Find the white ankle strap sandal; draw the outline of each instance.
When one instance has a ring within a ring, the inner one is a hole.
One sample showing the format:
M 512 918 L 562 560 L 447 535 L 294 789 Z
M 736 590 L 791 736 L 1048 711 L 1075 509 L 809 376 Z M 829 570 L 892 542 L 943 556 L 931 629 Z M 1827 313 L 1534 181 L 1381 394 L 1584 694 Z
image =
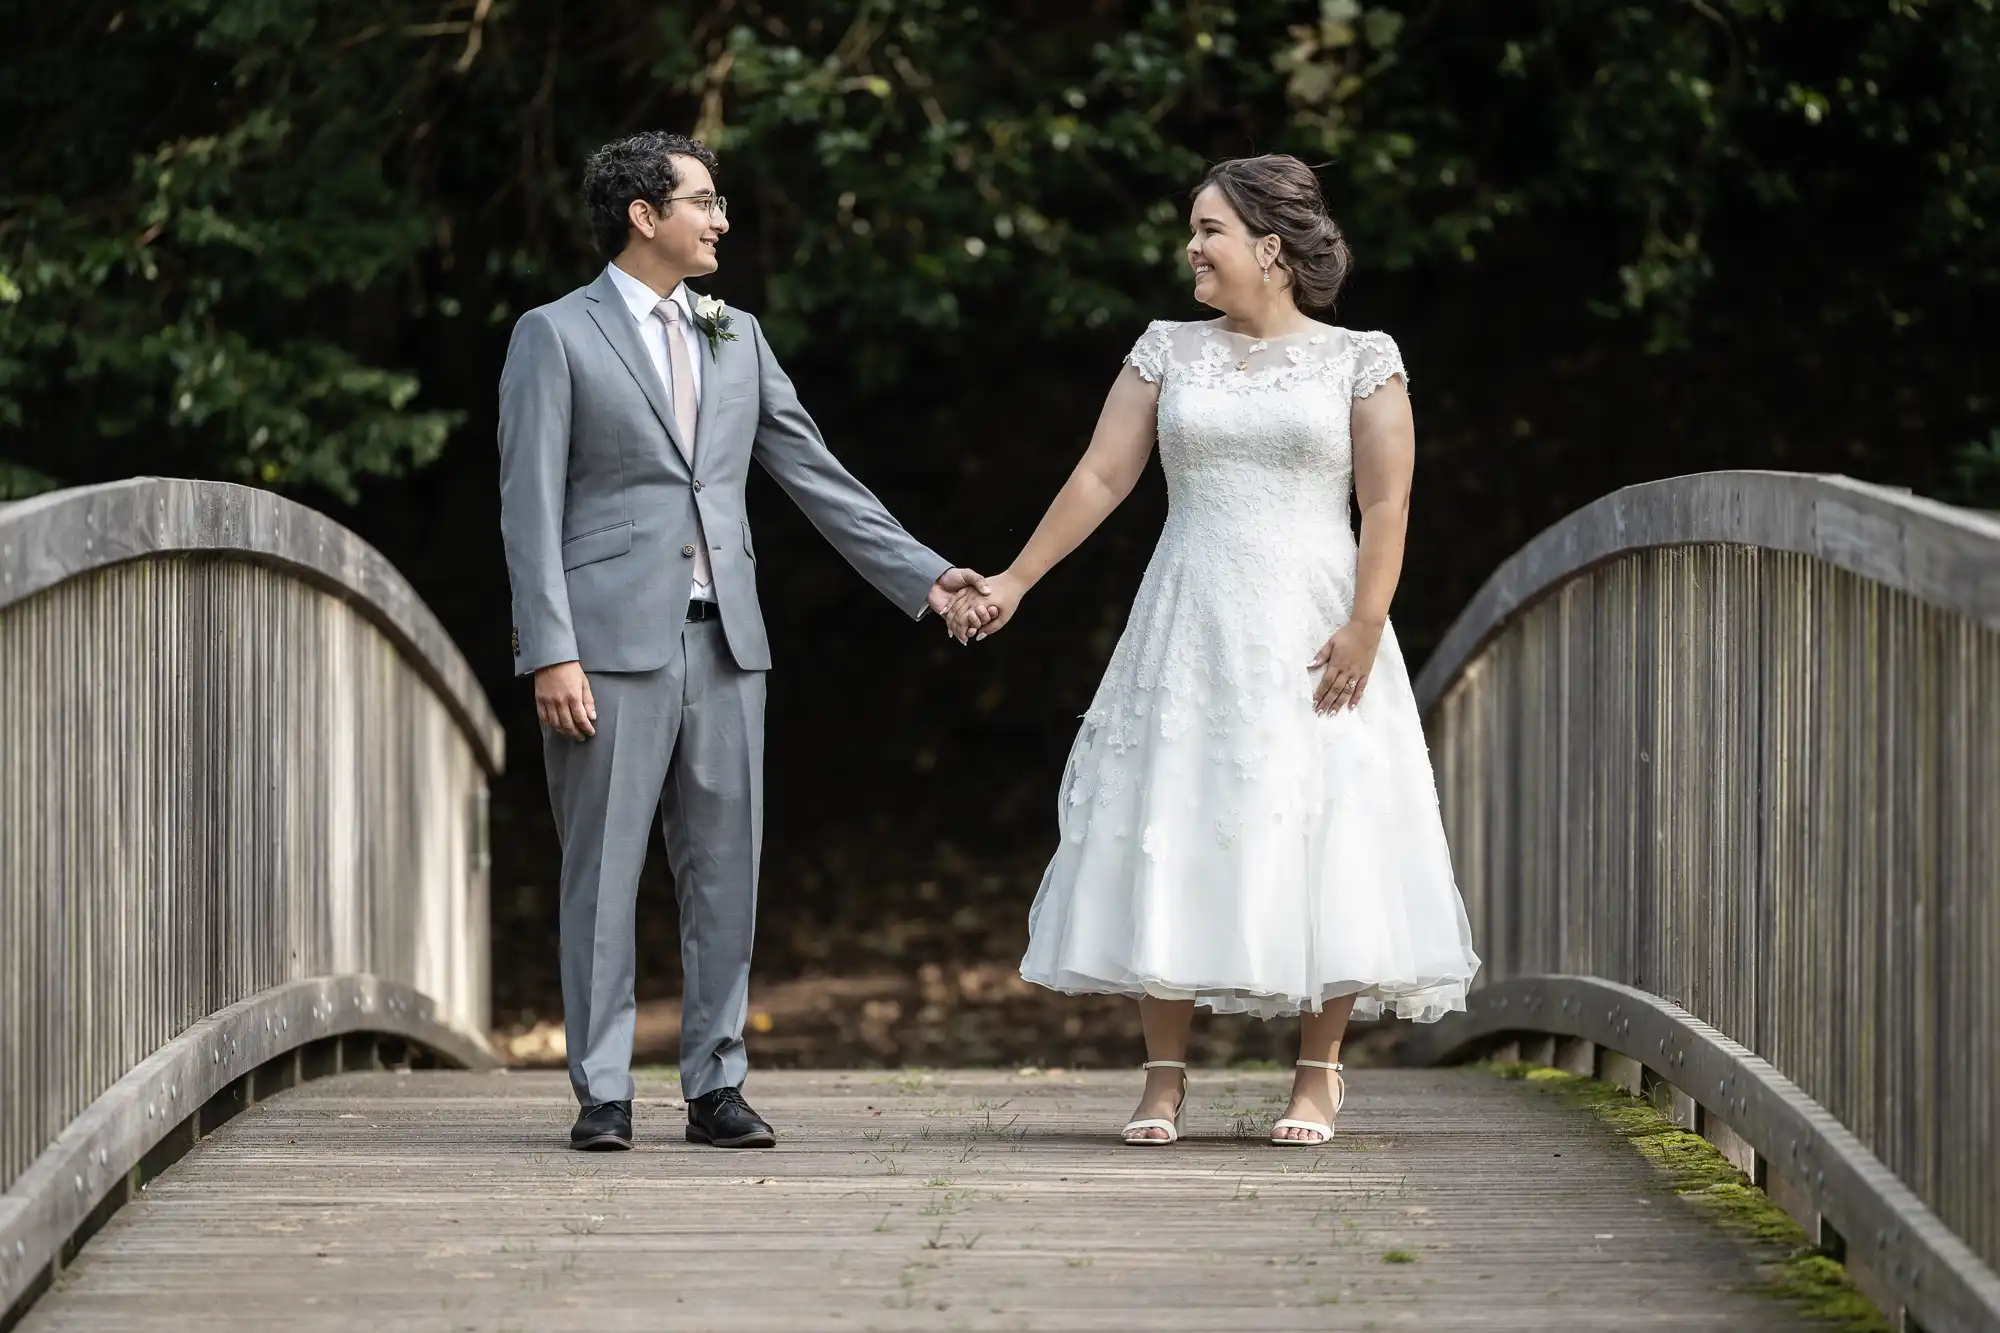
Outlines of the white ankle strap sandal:
M 1127 1123 L 1121 1132 L 1122 1141 L 1129 1146 L 1163 1146 L 1177 1141 L 1180 1136 L 1180 1126 L 1186 1098 L 1186 1063 L 1181 1061 L 1152 1060 L 1144 1062 L 1142 1069 L 1169 1068 L 1181 1070 L 1181 1094 L 1172 1119 L 1155 1118 L 1139 1119 Z M 1154 1137 L 1138 1133 L 1144 1130 L 1164 1130 L 1165 1137 Z
M 1274 1124 L 1271 1142 L 1274 1146 L 1291 1147 L 1322 1146 L 1332 1139 L 1335 1133 L 1331 1124 L 1291 1118 L 1280 1118 Z M 1338 1062 L 1325 1062 L 1301 1059 L 1295 1062 L 1296 1067 L 1327 1069 L 1334 1072 L 1335 1102 L 1332 1115 L 1336 1117 L 1344 1101 L 1344 1078 L 1340 1075 L 1344 1065 Z M 1276 1132 L 1288 1128 L 1305 1130 L 1318 1137 L 1282 1137 Z

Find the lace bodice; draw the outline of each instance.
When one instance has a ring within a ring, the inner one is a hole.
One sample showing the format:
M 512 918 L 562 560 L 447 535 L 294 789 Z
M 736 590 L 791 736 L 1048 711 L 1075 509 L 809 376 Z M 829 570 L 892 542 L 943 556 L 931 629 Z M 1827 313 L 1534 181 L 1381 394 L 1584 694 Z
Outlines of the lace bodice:
M 1146 381 L 1161 385 L 1157 442 L 1175 501 L 1191 500 L 1187 485 L 1188 474 L 1221 466 L 1252 471 L 1273 485 L 1346 502 L 1352 475 L 1351 402 L 1369 395 L 1397 374 L 1407 376 L 1396 344 L 1385 334 L 1324 327 L 1266 340 L 1229 332 L 1210 323 L 1153 322 L 1125 359 Z
M 1160 385 L 1156 437 L 1170 492 L 1167 544 L 1191 543 L 1195 557 L 1252 586 L 1318 554 L 1351 566 L 1355 545 L 1349 510 L 1353 471 L 1350 419 L 1352 400 L 1371 394 L 1404 369 L 1396 344 L 1386 334 L 1322 327 L 1259 341 L 1204 323 L 1152 323 L 1126 359 L 1145 380 Z

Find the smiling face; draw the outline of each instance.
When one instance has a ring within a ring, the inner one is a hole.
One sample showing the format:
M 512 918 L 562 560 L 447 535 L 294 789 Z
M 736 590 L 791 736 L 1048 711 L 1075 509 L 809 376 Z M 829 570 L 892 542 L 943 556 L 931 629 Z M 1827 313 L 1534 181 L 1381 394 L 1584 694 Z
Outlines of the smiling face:
M 1253 305 L 1278 283 L 1279 274 L 1274 269 L 1271 284 L 1264 283 L 1264 269 L 1277 257 L 1278 240 L 1274 237 L 1253 238 L 1242 220 L 1219 188 L 1211 184 L 1196 196 L 1190 212 L 1191 235 L 1185 252 L 1195 279 L 1194 296 L 1200 303 L 1228 313 Z
M 697 277 L 715 272 L 719 265 L 717 244 L 730 228 L 725 217 L 711 215 L 702 200 L 716 195 L 715 183 L 707 167 L 694 157 L 675 155 L 672 159 L 680 181 L 673 191 L 675 198 L 658 211 L 644 200 L 633 200 L 629 207 L 633 244 L 644 246 L 658 263 L 671 272 Z

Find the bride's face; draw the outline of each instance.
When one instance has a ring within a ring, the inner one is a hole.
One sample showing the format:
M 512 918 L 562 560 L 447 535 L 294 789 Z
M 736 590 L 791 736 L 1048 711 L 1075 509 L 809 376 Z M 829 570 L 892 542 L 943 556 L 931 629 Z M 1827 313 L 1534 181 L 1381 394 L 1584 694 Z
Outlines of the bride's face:
M 1218 187 L 1211 185 L 1198 194 L 1190 210 L 1191 236 L 1185 252 L 1194 276 L 1194 298 L 1203 304 L 1226 311 L 1243 305 L 1263 283 L 1258 243 Z

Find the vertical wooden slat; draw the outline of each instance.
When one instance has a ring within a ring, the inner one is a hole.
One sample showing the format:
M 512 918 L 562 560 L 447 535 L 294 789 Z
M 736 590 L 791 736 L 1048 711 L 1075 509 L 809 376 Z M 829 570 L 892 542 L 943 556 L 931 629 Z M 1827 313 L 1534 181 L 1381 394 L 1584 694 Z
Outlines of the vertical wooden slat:
M 0 1188 L 4 1188 L 93 1098 L 194 1021 L 277 983 L 340 971 L 365 971 L 433 994 L 446 1021 L 477 1032 L 486 1028 L 486 866 L 471 854 L 483 837 L 462 826 L 484 816 L 485 771 L 443 699 L 359 608 L 280 569 L 225 554 L 155 556 L 96 569 L 0 609 L 0 969 Z

